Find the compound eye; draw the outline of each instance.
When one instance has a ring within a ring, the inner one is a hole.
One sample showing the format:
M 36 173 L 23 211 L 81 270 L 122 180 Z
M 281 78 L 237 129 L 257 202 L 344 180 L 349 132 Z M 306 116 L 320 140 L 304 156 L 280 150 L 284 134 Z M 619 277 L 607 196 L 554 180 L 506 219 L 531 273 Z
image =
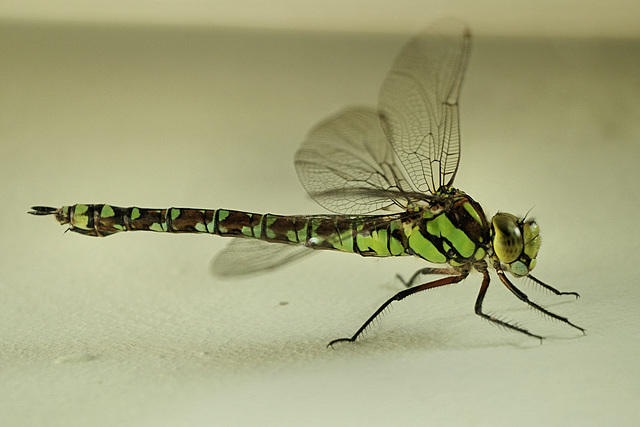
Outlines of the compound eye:
M 525 244 L 524 248 L 524 252 L 531 260 L 535 259 L 538 253 L 540 246 L 540 241 L 539 228 L 537 224 L 533 221 L 529 221 L 524 224 L 523 229 L 523 237 Z
M 510 264 L 519 258 L 524 246 L 523 238 L 519 223 L 516 217 L 511 214 L 500 213 L 495 215 L 492 221 L 494 231 L 493 242 L 493 248 L 500 261 L 506 264 Z

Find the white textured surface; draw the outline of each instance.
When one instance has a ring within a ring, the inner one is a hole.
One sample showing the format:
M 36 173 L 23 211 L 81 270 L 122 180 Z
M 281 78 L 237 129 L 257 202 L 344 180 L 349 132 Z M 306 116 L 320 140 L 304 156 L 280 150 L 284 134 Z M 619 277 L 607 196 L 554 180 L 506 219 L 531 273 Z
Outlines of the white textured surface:
M 280 213 L 320 212 L 305 196 L 292 167 L 292 155 L 307 129 L 323 117 L 348 104 L 374 103 L 379 85 L 403 39 L 297 33 L 73 27 L 4 25 L 1 30 L 0 107 L 0 237 L 0 410 L 4 425 L 224 425 L 632 425 L 638 418 L 640 366 L 637 362 L 640 290 L 636 272 L 640 126 L 640 43 L 609 40 L 495 40 L 476 35 L 469 73 L 462 92 L 463 159 L 456 183 L 492 212 L 499 209 L 521 214 L 533 207 L 544 237 L 536 274 L 559 288 L 581 292 L 581 300 L 559 299 L 522 284 L 533 298 L 588 329 L 584 338 L 529 311 L 496 282 L 489 291 L 487 308 L 553 337 L 540 346 L 528 338 L 494 328 L 472 314 L 480 277 L 473 276 L 460 285 L 416 296 L 395 306 L 361 343 L 326 350 L 328 340 L 353 332 L 378 304 L 399 289 L 394 273 L 410 274 L 421 263 L 408 260 L 373 260 L 329 252 L 276 272 L 239 281 L 218 281 L 206 271 L 210 257 L 225 244 L 222 238 L 133 233 L 98 240 L 64 232 L 52 219 L 25 215 L 30 205 L 105 202 L 119 205 L 221 207 Z

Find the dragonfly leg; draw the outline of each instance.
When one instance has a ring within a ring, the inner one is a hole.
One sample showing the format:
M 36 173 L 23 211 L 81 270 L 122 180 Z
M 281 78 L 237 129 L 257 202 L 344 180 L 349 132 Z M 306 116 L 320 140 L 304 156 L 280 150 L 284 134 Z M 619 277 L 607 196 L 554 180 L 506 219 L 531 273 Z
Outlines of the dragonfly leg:
M 544 337 L 534 334 L 523 328 L 510 324 L 491 315 L 487 314 L 482 311 L 482 307 L 483 301 L 487 291 L 490 281 L 490 277 L 489 273 L 486 269 L 482 271 L 483 277 L 482 283 L 475 305 L 475 313 L 481 317 L 490 321 L 498 325 L 524 334 L 532 337 L 540 339 L 542 341 Z
M 412 287 L 418 277 L 422 275 L 440 274 L 441 275 L 459 275 L 459 272 L 452 268 L 437 268 L 428 267 L 417 270 L 406 282 L 400 274 L 396 274 L 396 278 L 402 282 L 404 286 L 408 288 Z
M 452 270 L 456 275 L 451 276 L 440 279 L 424 284 L 400 291 L 381 305 L 357 331 L 352 337 L 336 339 L 332 341 L 328 344 L 328 347 L 340 342 L 353 342 L 357 340 L 369 326 L 392 302 L 401 300 L 415 293 L 437 287 L 458 283 L 468 276 L 468 272 L 457 272 Z
M 529 275 L 526 276 L 542 287 L 552 292 L 556 295 L 572 295 L 576 297 L 576 299 L 580 297 L 580 295 L 576 292 L 563 292 L 558 290 L 551 286 L 546 284 L 538 279 L 529 274 Z
M 539 305 L 529 300 L 526 294 L 525 294 L 513 285 L 508 279 L 505 274 L 502 270 L 497 270 L 498 276 L 504 285 L 517 297 L 522 301 L 526 303 L 533 308 L 552 318 L 556 319 L 575 328 L 579 330 L 584 334 L 585 333 L 585 329 L 576 325 L 571 322 L 565 317 L 560 316 L 545 309 Z M 544 285 L 545 289 L 547 287 L 552 289 L 557 292 L 560 292 L 547 285 Z M 538 281 L 534 279 L 538 283 L 542 283 Z M 570 294 L 578 295 L 574 293 Z

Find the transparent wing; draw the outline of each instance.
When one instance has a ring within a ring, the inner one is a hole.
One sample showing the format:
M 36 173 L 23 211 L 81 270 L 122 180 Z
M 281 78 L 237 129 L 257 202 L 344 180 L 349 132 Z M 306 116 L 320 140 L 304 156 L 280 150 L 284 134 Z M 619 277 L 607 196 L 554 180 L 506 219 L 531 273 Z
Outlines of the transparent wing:
M 406 206 L 411 188 L 395 163 L 392 149 L 382 129 L 379 116 L 374 109 L 360 107 L 347 109 L 325 120 L 311 130 L 295 156 L 295 166 L 300 180 L 309 195 L 318 203 L 332 212 L 344 214 L 363 214 L 389 208 L 393 205 L 401 207 Z
M 378 100 L 383 130 L 416 190 L 433 194 L 443 185 L 452 185 L 459 163 L 460 149 L 458 115 L 458 97 L 470 49 L 470 32 L 461 22 L 448 20 L 434 25 L 408 43 L 396 59 L 382 85 Z
M 278 267 L 282 265 L 299 259 L 315 252 L 311 249 L 305 246 L 270 243 L 265 241 L 252 239 L 233 238 L 224 250 L 217 254 L 212 263 L 212 269 L 214 274 L 218 276 L 234 276 L 245 275 L 260 272 Z

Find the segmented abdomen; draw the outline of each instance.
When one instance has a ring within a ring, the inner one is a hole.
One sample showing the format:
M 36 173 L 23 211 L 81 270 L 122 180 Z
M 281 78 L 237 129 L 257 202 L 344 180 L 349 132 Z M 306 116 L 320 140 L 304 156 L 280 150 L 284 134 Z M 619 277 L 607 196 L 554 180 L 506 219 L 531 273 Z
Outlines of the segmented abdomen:
M 184 208 L 150 209 L 134 207 L 120 207 L 104 204 L 90 205 L 79 204 L 63 207 L 54 214 L 61 224 L 69 224 L 71 231 L 90 236 L 107 236 L 119 232 L 140 230 L 175 233 L 204 233 L 224 236 L 254 238 L 276 243 L 301 244 L 316 249 L 324 249 L 358 253 L 364 256 L 385 256 L 404 255 L 407 244 L 407 237 L 403 231 L 402 222 L 395 216 L 375 216 L 353 217 L 336 215 L 288 216 L 254 213 L 222 209 L 214 210 Z

